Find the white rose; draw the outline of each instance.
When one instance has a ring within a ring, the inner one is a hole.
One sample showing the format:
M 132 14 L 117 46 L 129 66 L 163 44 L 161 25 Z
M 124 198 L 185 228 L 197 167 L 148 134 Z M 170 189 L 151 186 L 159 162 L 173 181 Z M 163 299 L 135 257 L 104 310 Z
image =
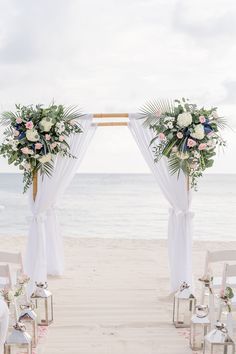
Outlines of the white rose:
M 51 161 L 52 157 L 50 153 L 47 154 L 42 156 L 39 160 L 42 164 L 43 162 L 43 164 Z
M 8 300 L 11 301 L 14 299 L 14 291 L 10 290 L 9 289 L 7 296 Z
M 52 119 L 47 117 L 45 118 L 43 118 L 40 122 L 40 129 L 44 132 L 49 132 L 51 129 L 53 125 Z
M 177 119 L 177 123 L 181 128 L 188 127 L 192 122 L 192 115 L 188 112 L 184 112 L 186 113 L 182 113 L 178 115 Z
M 39 135 L 36 129 L 28 129 L 26 132 L 26 137 L 28 141 L 35 142 L 39 140 Z
M 200 140 L 202 140 L 203 139 L 205 135 L 204 128 L 202 124 L 199 124 L 195 126 L 194 130 L 190 135 L 194 138 Z

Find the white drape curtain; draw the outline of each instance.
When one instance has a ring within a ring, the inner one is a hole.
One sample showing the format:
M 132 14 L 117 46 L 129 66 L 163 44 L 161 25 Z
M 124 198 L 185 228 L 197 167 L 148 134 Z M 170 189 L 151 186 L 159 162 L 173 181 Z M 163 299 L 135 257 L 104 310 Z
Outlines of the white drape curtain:
M 193 214 L 190 210 L 190 192 L 188 192 L 186 178 L 182 173 L 178 180 L 176 175 L 171 176 L 168 170 L 167 159 L 163 157 L 158 163 L 154 163 L 154 153 L 149 144 L 153 137 L 153 133 L 149 128 L 145 128 L 139 114 L 129 114 L 129 128 L 143 156 L 159 185 L 170 205 L 168 228 L 168 245 L 171 285 L 171 291 L 177 290 L 181 283 L 185 281 L 190 284 L 192 283 L 192 220 Z
M 4 352 L 4 344 L 6 340 L 7 336 L 8 327 L 9 319 L 9 310 L 5 302 L 1 297 L 0 299 L 0 354 L 3 354 Z
M 77 157 L 76 159 L 70 158 L 66 158 L 58 156 L 55 162 L 53 176 L 49 178 L 45 176 L 42 178 L 38 178 L 38 190 L 35 202 L 33 200 L 31 190 L 30 197 L 31 210 L 33 215 L 30 226 L 25 264 L 26 272 L 31 277 L 31 282 L 29 292 L 33 290 L 33 285 L 35 281 L 46 281 L 47 274 L 54 275 L 60 275 L 63 273 L 64 265 L 63 246 L 59 223 L 57 219 L 57 214 L 56 209 L 59 204 L 60 197 L 61 197 L 73 178 L 84 156 L 88 146 L 96 130 L 96 126 L 92 124 L 92 115 L 87 115 L 82 117 L 79 121 L 82 127 L 83 133 L 71 135 L 69 142 L 72 155 Z

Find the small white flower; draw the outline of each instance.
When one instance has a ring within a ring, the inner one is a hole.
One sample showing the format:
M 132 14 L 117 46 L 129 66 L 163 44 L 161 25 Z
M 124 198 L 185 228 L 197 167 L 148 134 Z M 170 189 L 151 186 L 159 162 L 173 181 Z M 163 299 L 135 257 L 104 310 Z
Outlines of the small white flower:
M 62 134 L 65 130 L 65 126 L 63 122 L 58 122 L 56 125 L 56 129 L 59 134 Z
M 212 117 L 216 119 L 219 118 L 217 111 L 213 111 L 212 113 Z
M 43 164 L 51 161 L 52 157 L 50 153 L 49 153 L 45 155 L 44 155 L 40 158 L 39 159 L 40 162 L 43 163 Z
M 194 151 L 194 157 L 198 159 L 199 157 L 200 159 L 201 154 L 197 151 Z
M 167 127 L 170 129 L 174 128 L 173 127 L 173 123 L 172 122 L 168 122 L 170 123 L 167 123 Z
M 177 122 L 180 128 L 181 126 L 181 128 L 188 127 L 192 122 L 192 115 L 188 112 L 184 112 L 186 113 L 182 113 L 178 115 Z
M 192 137 L 199 140 L 202 140 L 205 136 L 204 128 L 202 124 L 199 124 L 195 126 L 194 130 L 191 134 Z
M 26 133 L 26 137 L 28 141 L 35 142 L 39 140 L 39 135 L 36 129 L 30 129 L 32 130 L 27 130 Z

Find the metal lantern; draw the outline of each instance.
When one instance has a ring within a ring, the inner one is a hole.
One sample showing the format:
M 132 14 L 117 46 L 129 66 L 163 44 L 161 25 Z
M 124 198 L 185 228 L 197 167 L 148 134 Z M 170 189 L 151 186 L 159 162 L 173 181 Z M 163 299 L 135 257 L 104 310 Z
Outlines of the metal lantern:
M 13 327 L 13 330 L 7 339 L 5 344 L 4 347 L 4 354 L 20 354 L 18 353 L 25 354 L 32 354 L 32 343 L 30 335 L 26 332 L 25 327 L 21 322 L 17 322 Z
M 35 304 L 31 303 L 26 305 L 21 305 L 20 307 L 22 311 L 19 317 L 19 321 L 23 323 L 25 325 L 27 333 L 29 333 L 32 339 L 32 346 L 35 347 L 37 346 L 38 339 L 37 322 L 37 316 L 35 312 L 33 311 L 34 309 L 34 305 Z
M 197 305 L 195 308 L 195 313 L 192 317 L 191 319 L 190 332 L 190 348 L 195 351 L 196 350 L 201 350 L 203 347 L 204 338 L 206 335 L 210 327 L 210 322 L 208 317 L 209 309 L 207 305 Z
M 173 310 L 173 323 L 177 328 L 180 327 L 185 328 L 190 327 L 190 323 L 193 310 L 196 304 L 196 299 L 190 290 L 190 287 L 185 281 L 181 286 L 178 292 L 174 295 Z
M 38 325 L 42 326 L 46 326 L 50 325 L 53 321 L 53 301 L 52 294 L 48 289 L 47 291 L 48 286 L 47 282 L 43 283 L 37 283 L 36 281 L 36 288 L 34 292 L 31 296 L 31 298 L 35 305 L 35 309 L 37 316 L 38 321 Z
M 204 347 L 203 354 L 235 354 L 235 344 L 228 334 L 227 328 L 226 328 L 225 324 L 222 323 L 218 321 L 215 326 L 215 329 L 210 332 L 205 336 L 204 341 Z

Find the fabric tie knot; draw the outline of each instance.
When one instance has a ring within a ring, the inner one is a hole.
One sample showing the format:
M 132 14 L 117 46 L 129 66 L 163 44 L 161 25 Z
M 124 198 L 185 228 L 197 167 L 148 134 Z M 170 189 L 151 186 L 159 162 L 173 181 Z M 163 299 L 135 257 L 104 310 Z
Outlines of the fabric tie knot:
M 188 210 L 183 210 L 171 208 L 169 210 L 170 215 L 175 215 L 176 217 L 181 216 L 181 217 L 190 216 L 188 217 L 192 218 L 194 217 L 194 213 L 192 211 Z

